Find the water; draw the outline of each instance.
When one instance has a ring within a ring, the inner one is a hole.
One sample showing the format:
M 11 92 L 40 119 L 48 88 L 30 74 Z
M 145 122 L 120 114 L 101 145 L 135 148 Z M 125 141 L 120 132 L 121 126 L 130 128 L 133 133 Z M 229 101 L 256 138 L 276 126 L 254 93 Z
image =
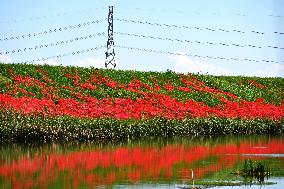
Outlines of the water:
M 233 187 L 234 188 L 284 188 L 284 137 L 252 136 L 250 137 L 231 137 L 208 139 L 193 139 L 187 138 L 167 139 L 148 139 L 131 142 L 125 142 L 113 144 L 97 144 L 91 143 L 28 145 L 12 144 L 0 146 L 0 188 L 92 188 L 158 188 L 162 189 L 186 187 L 201 180 L 224 181 L 241 181 L 245 178 L 231 174 L 233 171 L 241 170 L 245 160 L 249 159 L 263 161 L 271 170 L 271 175 L 266 182 L 274 182 L 277 184 L 271 185 Z

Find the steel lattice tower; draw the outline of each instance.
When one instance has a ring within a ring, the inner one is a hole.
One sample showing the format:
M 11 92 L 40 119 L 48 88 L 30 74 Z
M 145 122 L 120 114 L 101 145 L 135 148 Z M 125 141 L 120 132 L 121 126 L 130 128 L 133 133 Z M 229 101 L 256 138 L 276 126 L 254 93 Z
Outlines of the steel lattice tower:
M 115 55 L 114 48 L 113 31 L 113 6 L 109 6 L 108 21 L 108 37 L 107 46 L 107 50 L 105 54 L 106 54 L 105 67 L 107 68 L 109 64 L 113 65 L 114 69 L 116 66 Z

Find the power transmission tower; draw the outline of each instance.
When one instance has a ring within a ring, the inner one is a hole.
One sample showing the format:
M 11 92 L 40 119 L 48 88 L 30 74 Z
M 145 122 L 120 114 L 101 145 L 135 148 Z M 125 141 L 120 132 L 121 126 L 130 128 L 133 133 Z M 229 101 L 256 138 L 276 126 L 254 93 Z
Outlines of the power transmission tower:
M 107 68 L 109 64 L 113 65 L 114 69 L 116 67 L 115 56 L 114 48 L 113 31 L 113 6 L 109 6 L 108 23 L 108 37 L 107 46 L 107 50 L 105 54 L 106 54 L 105 67 Z

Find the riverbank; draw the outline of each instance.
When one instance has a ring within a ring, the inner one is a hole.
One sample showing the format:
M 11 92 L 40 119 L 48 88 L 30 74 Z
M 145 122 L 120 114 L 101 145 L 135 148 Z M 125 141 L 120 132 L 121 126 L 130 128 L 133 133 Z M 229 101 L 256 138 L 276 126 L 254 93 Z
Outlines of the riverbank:
M 151 136 L 163 136 L 167 137 L 174 136 L 208 136 L 231 135 L 256 134 L 282 135 L 284 128 L 284 78 L 267 78 L 232 76 L 216 76 L 193 74 L 179 74 L 171 71 L 161 72 L 143 72 L 88 68 L 22 64 L 0 64 L 0 137 L 1 141 L 36 141 L 77 140 L 81 141 L 92 140 L 111 140 L 132 139 Z

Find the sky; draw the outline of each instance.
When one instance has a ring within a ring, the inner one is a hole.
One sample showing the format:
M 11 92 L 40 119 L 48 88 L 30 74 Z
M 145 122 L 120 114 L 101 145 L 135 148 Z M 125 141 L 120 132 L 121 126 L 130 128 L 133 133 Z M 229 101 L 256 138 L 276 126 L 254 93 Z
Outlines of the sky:
M 0 13 L 0 62 L 9 63 L 15 63 L 30 62 L 35 64 L 66 65 L 104 68 L 108 26 L 107 20 L 108 12 L 108 6 L 114 6 L 114 39 L 117 67 L 114 69 L 148 71 L 163 71 L 170 70 L 181 73 L 197 73 L 215 75 L 237 75 L 267 77 L 284 77 L 284 35 L 279 33 L 284 33 L 284 0 L 177 0 L 173 1 L 155 0 L 134 1 L 130 0 L 111 1 L 97 0 L 27 0 L 23 1 L 17 0 L 1 0 Z M 146 49 L 146 51 L 131 49 L 121 47 L 128 47 L 142 49 Z M 70 56 L 58 58 L 56 56 L 67 54 Z M 164 54 L 156 51 L 171 52 Z M 84 49 L 84 53 L 75 53 Z M 42 58 L 55 56 L 49 59 Z M 87 49 L 94 49 L 87 52 Z M 70 30 L 69 26 L 74 26 Z

